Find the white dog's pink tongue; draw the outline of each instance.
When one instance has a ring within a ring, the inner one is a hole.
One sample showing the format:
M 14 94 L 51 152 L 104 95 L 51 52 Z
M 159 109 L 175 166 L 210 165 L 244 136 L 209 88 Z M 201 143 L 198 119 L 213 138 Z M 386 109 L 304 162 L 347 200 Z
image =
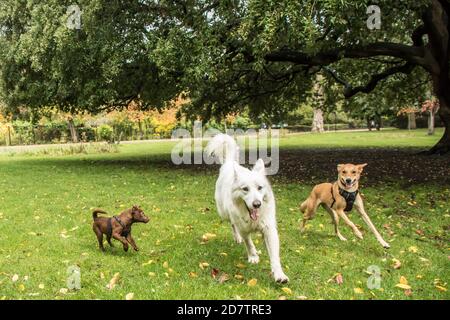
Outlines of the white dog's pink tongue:
M 258 209 L 251 209 L 250 212 L 250 218 L 253 220 L 257 220 L 258 218 Z

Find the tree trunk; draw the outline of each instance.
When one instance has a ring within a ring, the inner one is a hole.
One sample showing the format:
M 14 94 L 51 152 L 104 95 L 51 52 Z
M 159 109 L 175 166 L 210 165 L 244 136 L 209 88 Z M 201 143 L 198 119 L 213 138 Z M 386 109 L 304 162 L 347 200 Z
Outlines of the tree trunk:
M 77 143 L 78 141 L 78 134 L 72 118 L 71 117 L 68 121 L 68 126 L 71 136 L 72 141 L 73 143 Z
M 434 135 L 435 130 L 434 126 L 435 122 L 435 115 L 433 110 L 429 110 L 428 125 L 428 135 Z
M 313 108 L 314 116 L 312 124 L 312 127 L 311 131 L 314 132 L 322 133 L 324 130 L 323 112 L 321 109 L 315 108 L 314 110 Z
M 408 114 L 408 130 L 416 129 L 416 120 L 415 113 L 413 112 L 409 113 Z
M 444 125 L 444 133 L 440 140 L 428 151 L 425 153 L 430 154 L 439 154 L 441 155 L 450 152 L 450 93 L 445 93 L 447 94 L 438 96 L 440 105 L 438 113 Z

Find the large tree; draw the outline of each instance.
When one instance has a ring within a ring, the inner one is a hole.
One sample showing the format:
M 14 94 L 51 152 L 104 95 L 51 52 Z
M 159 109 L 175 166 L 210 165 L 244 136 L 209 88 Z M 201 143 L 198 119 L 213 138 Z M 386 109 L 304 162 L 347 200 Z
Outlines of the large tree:
M 295 107 L 311 92 L 312 82 L 316 73 L 324 74 L 328 83 L 328 93 L 333 93 L 336 83 L 341 86 L 342 97 L 351 100 L 362 94 L 370 94 L 389 99 L 388 103 L 398 108 L 416 102 L 426 92 L 429 83 L 440 104 L 439 114 L 445 126 L 444 134 L 438 143 L 431 149 L 430 153 L 444 153 L 450 151 L 450 86 L 449 67 L 450 59 L 449 24 L 450 6 L 447 0 L 400 1 L 304 0 L 288 1 L 250 0 L 246 1 L 206 1 L 212 8 L 200 19 L 195 14 L 198 10 L 194 3 L 206 5 L 204 1 L 185 1 L 185 12 L 197 17 L 195 27 L 187 28 L 181 23 L 186 36 L 196 41 L 203 49 L 191 67 L 186 69 L 187 80 L 186 87 L 192 98 L 191 106 L 186 106 L 186 113 L 205 116 L 219 116 L 246 107 L 255 113 L 274 109 Z M 367 22 L 369 15 L 366 10 L 373 3 L 380 8 L 381 24 L 379 29 L 368 29 Z M 338 98 L 332 94 L 325 94 L 330 99 L 325 104 L 334 104 Z

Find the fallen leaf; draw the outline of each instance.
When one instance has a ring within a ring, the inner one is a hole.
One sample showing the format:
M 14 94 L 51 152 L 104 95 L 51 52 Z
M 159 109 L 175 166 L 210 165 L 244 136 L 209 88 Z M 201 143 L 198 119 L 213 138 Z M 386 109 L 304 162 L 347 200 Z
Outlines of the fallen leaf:
M 397 284 L 394 286 L 405 290 L 410 290 L 411 288 L 411 287 L 408 283 L 407 279 L 403 276 L 401 276 L 398 284 Z
M 128 293 L 125 297 L 126 300 L 133 300 L 134 298 L 134 293 Z
M 206 233 L 202 236 L 202 240 L 204 241 L 208 241 L 213 239 L 217 237 L 217 235 L 213 233 Z
M 246 265 L 242 264 L 243 263 L 239 263 L 235 265 L 237 266 L 236 267 L 240 269 L 242 269 L 246 268 Z
M 18 289 L 20 291 L 24 291 L 25 289 L 25 288 L 24 284 L 19 284 Z
M 447 290 L 448 289 L 444 287 L 439 285 L 435 285 L 435 286 L 438 290 L 442 292 L 446 292 Z
M 402 264 L 401 263 L 398 259 L 394 258 L 392 259 L 393 265 L 391 266 L 395 269 L 399 269 L 400 268 Z
M 343 284 L 343 277 L 341 273 L 337 273 L 335 276 L 335 280 L 338 285 L 339 285 Z
M 151 264 L 155 262 L 153 260 L 149 260 L 146 262 L 142 263 L 142 266 L 146 266 Z
M 67 294 L 68 293 L 68 289 L 66 288 L 62 288 L 58 291 L 62 294 Z
M 107 285 L 106 287 L 110 290 L 114 289 L 114 288 L 119 280 L 120 276 L 120 273 L 118 272 L 116 273 L 115 273 L 113 277 L 112 277 L 110 281 Z
M 253 278 L 251 279 L 247 282 L 248 287 L 249 286 L 252 287 L 256 285 L 257 283 L 257 279 Z
M 354 288 L 354 293 L 359 294 L 363 294 L 364 292 L 362 288 Z
M 408 251 L 412 253 L 416 253 L 418 252 L 418 248 L 415 246 L 410 246 L 408 249 Z
M 287 300 L 287 297 L 285 296 L 280 296 L 279 295 L 278 300 Z
M 198 274 L 194 272 L 189 272 L 189 277 L 193 278 L 197 278 L 198 276 Z
M 168 262 L 166 260 L 163 264 L 163 268 L 167 269 L 169 266 Z
M 201 262 L 200 264 L 199 262 L 199 267 L 203 270 L 208 267 L 209 267 L 209 263 L 205 262 Z
M 289 295 L 292 295 L 292 291 L 291 289 L 287 287 L 285 287 L 281 288 L 282 291 Z
M 301 300 L 307 300 L 307 297 L 303 295 L 299 296 L 297 296 L 296 299 Z
M 241 276 L 243 275 L 237 274 L 233 277 L 236 278 L 237 280 L 241 280 L 245 277 Z
M 219 273 L 219 269 L 213 268 L 212 267 L 211 273 L 211 277 L 215 279 L 216 277 Z
M 45 287 L 45 285 L 41 283 L 41 284 L 38 285 L 39 290 L 40 289 L 44 289 Z
M 156 273 L 154 272 L 149 272 L 148 275 L 152 277 L 156 276 Z
M 219 277 L 218 282 L 222 284 L 223 283 L 229 280 L 229 276 L 228 274 L 223 272 Z

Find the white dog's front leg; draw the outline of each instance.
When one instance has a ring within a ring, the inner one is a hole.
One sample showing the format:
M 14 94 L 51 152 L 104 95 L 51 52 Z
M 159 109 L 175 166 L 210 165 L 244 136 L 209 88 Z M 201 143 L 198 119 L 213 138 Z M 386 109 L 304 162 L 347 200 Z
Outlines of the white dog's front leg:
M 279 241 L 278 234 L 277 230 L 275 226 L 270 226 L 263 229 L 263 233 L 270 260 L 272 273 L 274 278 L 276 282 L 283 283 L 288 283 L 289 279 L 284 273 L 282 269 L 280 260 L 279 251 Z
M 246 234 L 248 235 L 243 235 L 244 242 L 246 246 L 248 255 L 248 262 L 254 264 L 255 264 L 259 263 L 259 257 L 257 253 L 256 249 L 252 240 L 250 234 Z

